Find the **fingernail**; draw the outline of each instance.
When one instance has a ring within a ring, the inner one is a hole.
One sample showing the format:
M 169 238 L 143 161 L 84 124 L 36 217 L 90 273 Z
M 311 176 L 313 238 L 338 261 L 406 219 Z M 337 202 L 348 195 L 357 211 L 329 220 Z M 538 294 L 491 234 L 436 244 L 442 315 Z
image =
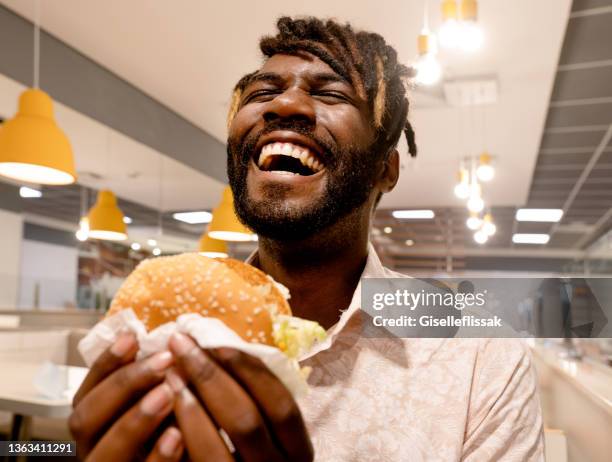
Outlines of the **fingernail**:
M 118 357 L 122 357 L 125 355 L 135 347 L 136 341 L 135 336 L 131 333 L 126 333 L 120 334 L 118 338 L 112 346 L 110 350 L 112 354 Z
M 176 354 L 180 356 L 188 353 L 195 345 L 193 341 L 183 334 L 179 333 L 172 334 L 170 341 L 170 347 Z
M 171 369 L 166 373 L 166 379 L 168 383 L 174 392 L 178 395 L 185 387 L 185 383 L 179 374 L 175 370 Z
M 155 388 L 145 396 L 141 403 L 141 410 L 144 414 L 153 415 L 160 413 L 164 408 L 170 404 L 173 397 L 172 391 L 168 385 L 163 383 Z
M 157 353 L 150 357 L 147 361 L 147 366 L 151 369 L 157 372 L 161 372 L 171 366 L 173 362 L 173 355 L 168 351 L 163 351 Z
M 162 436 L 159 447 L 159 450 L 162 456 L 169 458 L 173 456 L 179 448 L 182 439 L 180 431 L 176 427 L 171 427 L 166 430 Z

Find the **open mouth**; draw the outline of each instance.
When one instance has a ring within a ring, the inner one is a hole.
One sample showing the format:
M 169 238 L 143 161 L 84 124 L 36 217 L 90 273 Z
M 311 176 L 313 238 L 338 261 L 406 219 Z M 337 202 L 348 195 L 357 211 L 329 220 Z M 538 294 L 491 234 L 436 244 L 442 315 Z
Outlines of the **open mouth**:
M 255 162 L 261 171 L 272 171 L 279 174 L 309 176 L 317 173 L 323 170 L 324 166 L 318 157 L 316 153 L 306 147 L 287 142 L 272 142 L 263 146 Z

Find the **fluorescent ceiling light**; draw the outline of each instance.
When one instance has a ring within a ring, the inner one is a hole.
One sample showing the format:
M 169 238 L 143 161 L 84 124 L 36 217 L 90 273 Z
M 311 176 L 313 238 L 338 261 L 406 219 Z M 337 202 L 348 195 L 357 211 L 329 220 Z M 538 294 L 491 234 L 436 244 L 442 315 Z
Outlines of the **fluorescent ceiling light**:
M 396 210 L 392 212 L 392 217 L 399 219 L 431 219 L 435 217 L 435 213 L 431 210 Z
M 131 244 L 131 249 L 135 251 L 137 251 L 141 249 L 141 245 L 139 243 L 135 242 Z
M 23 186 L 21 187 L 20 188 L 19 193 L 22 198 L 38 198 L 42 197 L 42 192 L 38 190 L 31 188 Z
M 128 216 L 124 216 L 123 218 L 123 222 L 126 224 L 131 224 L 133 220 Z
M 157 241 L 154 239 L 149 239 L 148 238 L 147 243 L 149 246 L 153 247 L 157 246 Z
M 191 212 L 186 212 L 174 213 L 173 216 L 174 219 L 180 221 L 190 224 L 195 224 L 210 223 L 212 219 L 212 213 L 205 211 L 195 211 Z
M 512 235 L 512 242 L 520 244 L 548 244 L 550 237 L 548 234 L 521 234 L 520 233 Z
M 559 209 L 530 209 L 525 208 L 521 209 L 518 209 L 516 213 L 516 221 L 539 222 L 559 222 L 563 215 L 563 210 Z

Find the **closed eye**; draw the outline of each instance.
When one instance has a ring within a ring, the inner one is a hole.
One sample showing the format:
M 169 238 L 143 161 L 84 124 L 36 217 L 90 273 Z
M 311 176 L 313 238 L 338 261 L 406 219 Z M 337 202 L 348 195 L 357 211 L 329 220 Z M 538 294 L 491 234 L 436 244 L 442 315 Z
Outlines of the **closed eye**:
M 331 91 L 327 90 L 325 91 L 320 90 L 316 91 L 311 91 L 311 95 L 317 97 L 322 98 L 326 101 L 333 103 L 334 102 L 350 102 L 350 100 L 347 96 L 342 93 L 335 91 Z
M 265 89 L 261 90 L 255 91 L 247 96 L 242 104 L 246 104 L 252 102 L 256 102 L 267 101 L 271 99 L 275 96 L 281 92 L 278 90 Z

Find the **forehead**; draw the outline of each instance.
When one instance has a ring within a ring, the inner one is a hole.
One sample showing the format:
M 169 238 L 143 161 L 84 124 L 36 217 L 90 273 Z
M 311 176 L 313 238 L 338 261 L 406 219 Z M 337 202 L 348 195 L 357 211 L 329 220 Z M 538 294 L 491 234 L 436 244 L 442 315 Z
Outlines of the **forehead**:
M 280 54 L 276 54 L 266 60 L 264 64 L 258 72 L 258 74 L 267 73 L 274 73 L 279 75 L 284 78 L 299 77 L 306 77 L 324 73 L 327 74 L 335 74 L 339 76 L 329 65 L 316 56 L 305 52 L 297 55 Z

